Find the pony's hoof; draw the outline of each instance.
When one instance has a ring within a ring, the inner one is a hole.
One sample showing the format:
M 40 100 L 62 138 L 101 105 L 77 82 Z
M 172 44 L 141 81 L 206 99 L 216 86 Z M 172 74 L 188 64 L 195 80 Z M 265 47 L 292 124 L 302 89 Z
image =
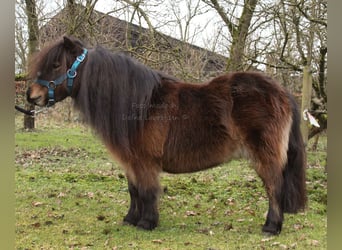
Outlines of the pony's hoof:
M 262 229 L 263 233 L 268 236 L 270 236 L 279 235 L 281 231 L 281 226 L 272 224 L 268 225 L 264 225 Z
M 123 221 L 123 225 L 130 225 L 137 226 L 139 219 L 131 216 L 128 216 L 124 217 Z
M 137 228 L 145 230 L 152 230 L 156 228 L 157 226 L 157 222 L 144 220 L 140 220 L 137 225 Z

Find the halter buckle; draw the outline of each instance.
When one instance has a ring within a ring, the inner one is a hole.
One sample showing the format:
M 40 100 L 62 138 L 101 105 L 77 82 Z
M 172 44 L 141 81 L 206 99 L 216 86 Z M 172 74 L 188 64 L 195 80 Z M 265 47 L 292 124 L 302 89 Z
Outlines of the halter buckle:
M 82 62 L 83 62 L 86 56 L 85 54 L 81 54 L 83 55 L 79 55 L 76 59 L 77 61 Z

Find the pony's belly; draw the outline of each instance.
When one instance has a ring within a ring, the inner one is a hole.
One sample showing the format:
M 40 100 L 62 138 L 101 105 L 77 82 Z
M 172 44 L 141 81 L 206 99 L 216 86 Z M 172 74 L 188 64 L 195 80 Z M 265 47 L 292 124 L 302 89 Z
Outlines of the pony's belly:
M 173 165 L 163 166 L 163 171 L 168 173 L 175 174 L 179 174 L 196 172 L 203 171 L 220 165 L 222 163 L 216 163 L 216 164 L 204 166 L 198 166 L 180 165 L 176 165 L 178 166 Z
M 162 157 L 162 171 L 170 173 L 188 173 L 205 170 L 214 167 L 245 155 L 246 154 L 245 150 L 242 150 L 240 146 L 234 140 L 223 141 L 219 144 L 211 143 L 210 139 L 208 139 L 208 144 L 202 143 L 202 145 L 204 144 L 207 146 L 195 147 L 189 148 L 184 146 L 176 147 L 171 149 L 166 149 Z M 213 141 L 218 141 L 217 139 Z
M 207 155 L 203 155 L 200 157 L 197 156 L 191 157 L 191 155 L 184 156 L 186 155 L 180 156 L 179 155 L 175 157 L 166 161 L 163 161 L 162 169 L 164 172 L 176 174 L 187 173 L 196 172 L 204 170 L 218 166 L 223 163 L 227 161 L 226 159 L 222 158 L 216 158 L 216 159 Z

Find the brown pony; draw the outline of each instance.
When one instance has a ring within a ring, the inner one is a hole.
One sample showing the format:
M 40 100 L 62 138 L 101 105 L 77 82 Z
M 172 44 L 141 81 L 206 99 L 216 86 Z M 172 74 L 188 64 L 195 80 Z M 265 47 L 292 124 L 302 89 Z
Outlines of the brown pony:
M 237 157 L 244 157 L 253 161 L 255 170 L 264 183 L 269 200 L 269 208 L 266 221 L 262 230 L 273 235 L 281 232 L 284 212 L 293 213 L 305 208 L 306 202 L 305 173 L 305 152 L 299 127 L 300 117 L 296 101 L 279 83 L 260 73 L 246 72 L 231 73 L 217 77 L 204 84 L 191 84 L 182 82 L 163 73 L 151 69 L 120 53 L 113 54 L 100 46 L 87 50 L 80 41 L 73 38 L 64 37 L 53 45 L 41 51 L 31 65 L 31 73 L 35 80 L 27 92 L 28 102 L 41 106 L 52 105 L 70 95 L 76 107 L 100 137 L 115 159 L 120 162 L 126 173 L 131 203 L 123 222 L 145 229 L 152 230 L 157 226 L 159 218 L 157 204 L 160 191 L 159 174 L 163 171 L 170 173 L 188 173 L 211 168 Z

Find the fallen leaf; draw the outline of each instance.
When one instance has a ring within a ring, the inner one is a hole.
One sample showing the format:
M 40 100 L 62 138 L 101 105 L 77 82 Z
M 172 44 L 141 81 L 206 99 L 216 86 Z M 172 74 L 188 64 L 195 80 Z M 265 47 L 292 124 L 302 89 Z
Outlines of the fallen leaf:
M 158 244 L 162 244 L 163 242 L 163 240 L 159 239 L 154 239 L 156 240 L 152 240 L 152 242 Z
M 294 224 L 293 226 L 295 230 L 298 230 L 303 229 L 303 225 L 298 224 Z
M 51 221 L 46 221 L 44 224 L 48 226 L 52 225 L 54 223 Z
M 297 244 L 298 243 L 294 243 L 289 246 L 293 249 L 296 248 Z
M 193 211 L 186 211 L 186 216 L 193 216 L 197 215 L 197 213 Z
M 167 196 L 167 199 L 170 200 L 176 200 L 176 197 L 174 196 Z
M 43 203 L 41 202 L 32 202 L 32 204 L 35 208 L 36 207 L 43 205 Z
M 60 192 L 57 197 L 58 198 L 65 197 L 67 195 L 65 193 L 61 192 Z
M 202 206 L 198 203 L 193 206 L 198 209 L 199 208 Z
M 38 222 L 35 223 L 31 225 L 34 226 L 32 227 L 38 228 L 42 225 Z
M 305 240 L 306 239 L 306 235 L 302 234 L 299 238 L 299 241 Z
M 229 198 L 227 199 L 227 203 L 229 206 L 233 206 L 235 204 L 235 200 L 233 198 Z
M 91 199 L 95 198 L 94 197 L 94 193 L 92 192 L 87 192 L 87 197 Z
M 224 225 L 224 229 L 225 231 L 229 231 L 229 230 L 233 229 L 233 225 L 230 223 Z
M 319 244 L 319 241 L 317 240 L 312 240 L 311 243 L 311 245 L 316 246 L 320 245 Z
M 271 240 L 271 238 L 265 238 L 261 239 L 261 242 L 266 242 Z
M 98 215 L 97 218 L 99 221 L 103 221 L 105 218 L 105 216 L 103 215 Z
M 210 234 L 210 229 L 208 228 L 201 228 L 203 229 L 198 229 L 197 232 L 202 233 L 208 235 Z

